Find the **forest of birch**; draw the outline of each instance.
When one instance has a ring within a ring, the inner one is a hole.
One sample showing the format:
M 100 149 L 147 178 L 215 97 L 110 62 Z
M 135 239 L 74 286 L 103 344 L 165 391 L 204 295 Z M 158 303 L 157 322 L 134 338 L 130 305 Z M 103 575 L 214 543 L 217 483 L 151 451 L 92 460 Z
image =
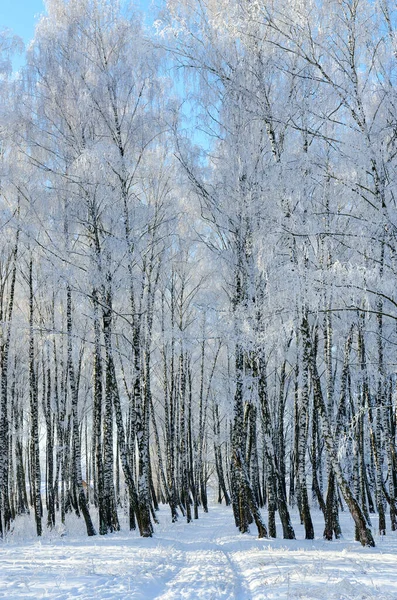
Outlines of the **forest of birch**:
M 157 530 L 159 504 L 167 504 L 170 521 L 195 520 L 215 502 L 225 503 L 240 532 L 255 531 L 261 537 L 295 538 L 292 515 L 298 514 L 307 537 L 340 538 L 339 512 L 350 511 L 358 540 L 364 545 L 374 546 L 374 534 L 397 530 L 397 287 L 397 6 L 390 0 L 172 0 L 151 9 L 153 20 L 123 0 L 49 0 L 18 72 L 11 70 L 12 55 L 21 51 L 19 40 L 7 30 L 0 37 L 0 537 L 5 539 L 19 516 L 29 514 L 40 537 L 45 529 L 66 525 L 69 512 L 81 516 L 81 528 L 90 536 L 116 532 L 124 522 L 147 538 Z M 323 512 L 324 530 L 313 531 L 312 511 Z

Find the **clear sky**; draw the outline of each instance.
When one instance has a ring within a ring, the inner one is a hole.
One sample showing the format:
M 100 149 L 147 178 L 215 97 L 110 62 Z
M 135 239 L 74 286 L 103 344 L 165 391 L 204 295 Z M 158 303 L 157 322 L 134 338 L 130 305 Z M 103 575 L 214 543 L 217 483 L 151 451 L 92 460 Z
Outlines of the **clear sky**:
M 0 0 L 0 29 L 8 28 L 21 37 L 26 44 L 31 40 L 34 34 L 34 28 L 38 18 L 44 11 L 44 5 L 43 0 Z

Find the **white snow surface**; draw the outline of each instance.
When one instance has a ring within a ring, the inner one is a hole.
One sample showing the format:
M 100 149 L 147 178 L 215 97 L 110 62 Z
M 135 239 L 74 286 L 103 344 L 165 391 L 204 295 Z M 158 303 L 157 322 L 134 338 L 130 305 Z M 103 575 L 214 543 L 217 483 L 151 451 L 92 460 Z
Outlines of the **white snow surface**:
M 283 600 L 368 600 L 372 599 L 397 600 L 397 533 L 388 532 L 384 537 L 375 536 L 376 548 L 364 548 L 354 540 L 354 527 L 348 513 L 341 513 L 341 520 L 344 539 L 330 542 L 322 540 L 323 521 L 320 513 L 313 513 L 317 539 L 306 541 L 297 514 L 292 514 L 297 540 L 258 539 L 253 525 L 250 533 L 241 535 L 235 527 L 231 508 L 211 506 L 208 514 L 200 513 L 200 519 L 189 524 L 181 517 L 178 523 L 172 524 L 169 511 L 165 506 L 159 512 L 160 524 L 155 526 L 155 535 L 149 539 L 143 539 L 135 532 L 128 531 L 126 519 L 122 520 L 122 530 L 115 534 L 90 538 L 84 536 L 84 522 L 69 516 L 67 527 L 45 532 L 40 540 L 34 536 L 33 517 L 21 518 L 16 522 L 14 529 L 0 547 L 0 597 L 9 600 L 35 598 L 67 599 L 202 600 L 258 600 L 262 599 Z M 278 524 L 278 536 L 283 534 Z

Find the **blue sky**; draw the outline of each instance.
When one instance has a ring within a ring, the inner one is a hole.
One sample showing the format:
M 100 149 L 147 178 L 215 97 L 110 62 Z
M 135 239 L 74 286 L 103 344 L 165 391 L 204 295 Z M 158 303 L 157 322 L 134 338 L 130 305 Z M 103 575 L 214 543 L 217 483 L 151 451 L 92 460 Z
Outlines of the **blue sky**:
M 34 34 L 34 29 L 37 19 L 44 10 L 44 4 L 42 0 L 0 0 L 0 29 L 8 28 L 21 37 L 26 44 L 31 40 Z

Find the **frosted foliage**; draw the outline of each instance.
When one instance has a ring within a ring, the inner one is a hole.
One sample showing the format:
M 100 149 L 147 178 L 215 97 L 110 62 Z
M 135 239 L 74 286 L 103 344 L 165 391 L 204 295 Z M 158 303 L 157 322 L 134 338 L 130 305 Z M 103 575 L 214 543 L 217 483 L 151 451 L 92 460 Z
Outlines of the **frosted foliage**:
M 67 0 L 66 2 L 62 0 L 45 0 L 46 12 L 48 16 L 48 20 L 44 18 L 43 23 L 51 23 L 61 28 L 72 23 L 76 23 L 88 14 L 93 18 L 101 19 L 104 23 L 110 18 L 119 14 L 120 8 L 120 4 L 119 0 L 115 0 L 111 2 L 107 0 Z
M 11 56 L 16 52 L 20 53 L 23 49 L 23 43 L 20 37 L 14 35 L 8 30 L 0 29 L 0 77 L 2 78 L 6 77 L 10 75 L 12 70 Z
M 138 548 L 138 557 L 120 563 L 121 581 L 113 586 L 115 595 L 144 597 L 145 573 L 134 582 L 121 571 L 141 567 L 147 558 L 156 569 L 153 595 L 160 597 L 321 597 L 320 575 L 314 572 L 301 547 L 321 555 L 325 582 L 336 579 L 328 597 L 393 596 L 395 589 L 379 575 L 360 573 L 358 589 L 327 567 L 326 552 L 338 563 L 344 551 L 371 555 L 374 540 L 395 553 L 392 531 L 397 531 L 396 403 L 397 399 L 397 250 L 396 5 L 386 0 L 262 1 L 171 0 L 163 4 L 151 29 L 128 2 L 105 0 L 50 0 L 27 53 L 26 66 L 12 79 L 6 69 L 16 41 L 6 33 L 0 38 L 0 222 L 2 229 L 0 252 L 0 447 L 10 449 L 0 454 L 0 538 L 23 544 L 24 527 L 52 544 L 58 535 L 73 536 L 84 521 L 88 534 L 100 533 L 101 563 L 110 573 L 96 578 L 98 596 L 104 595 L 119 554 L 116 545 Z M 256 528 L 278 566 L 266 575 L 252 540 Z M 279 578 L 276 572 L 286 550 L 306 567 Z M 171 564 L 162 568 L 167 547 L 181 532 Z M 78 577 L 72 587 L 60 580 L 60 593 L 80 594 Z M 149 538 L 160 533 L 163 546 L 151 556 Z M 247 572 L 243 549 L 248 544 L 255 563 Z M 113 533 L 112 561 L 106 561 L 107 533 Z M 11 593 L 26 593 L 4 575 Z M 199 544 L 195 547 L 184 525 L 186 519 Z M 236 525 L 244 536 L 234 540 L 232 508 Z M 323 536 L 336 541 L 325 553 Z M 216 500 L 233 507 L 213 511 Z M 31 594 L 46 592 L 35 580 Z M 365 550 L 353 545 L 354 530 Z M 338 513 L 347 537 L 340 538 Z

